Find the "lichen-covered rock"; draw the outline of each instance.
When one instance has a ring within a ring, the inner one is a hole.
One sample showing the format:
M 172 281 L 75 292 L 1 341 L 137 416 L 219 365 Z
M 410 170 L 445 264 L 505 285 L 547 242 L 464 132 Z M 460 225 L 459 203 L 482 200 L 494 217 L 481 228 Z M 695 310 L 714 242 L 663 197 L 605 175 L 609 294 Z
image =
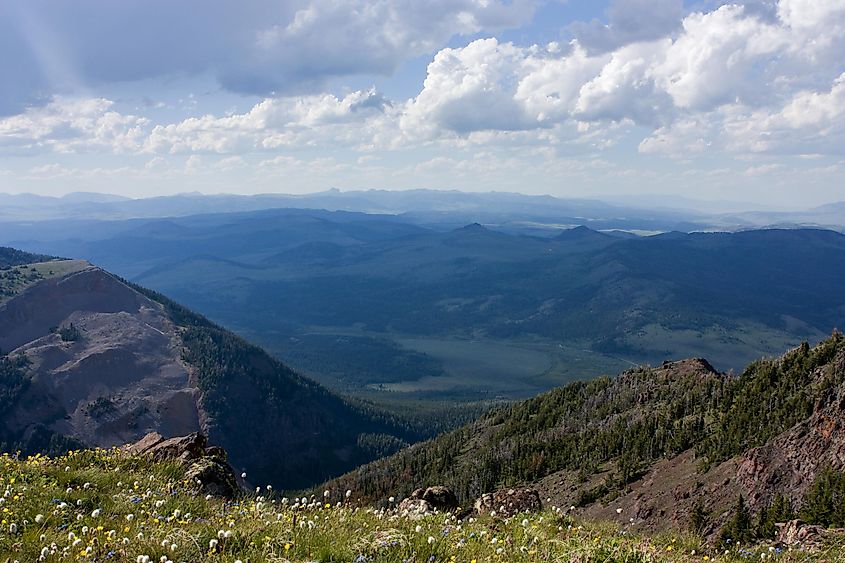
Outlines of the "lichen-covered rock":
M 202 493 L 228 498 L 233 498 L 239 490 L 235 474 L 231 466 L 212 457 L 205 457 L 191 463 L 186 472 L 186 479 L 194 482 Z
M 452 490 L 444 486 L 434 486 L 423 489 L 421 488 L 415 490 L 409 498 L 416 499 L 421 499 L 429 503 L 431 506 L 440 511 L 447 511 L 456 509 L 458 505 L 457 497 Z
M 398 509 L 401 513 L 411 517 L 417 517 L 436 512 L 444 512 L 453 511 L 458 508 L 457 498 L 453 491 L 447 487 L 443 486 L 433 486 L 426 488 L 419 488 L 413 491 L 409 497 L 400 502 Z
M 508 518 L 521 513 L 539 511 L 542 507 L 539 493 L 531 488 L 520 488 L 518 489 L 504 489 L 490 493 L 486 493 L 476 500 L 474 507 L 477 514 L 490 514 L 497 517 Z
M 427 515 L 436 512 L 433 506 L 423 499 L 405 498 L 400 502 L 397 508 L 401 515 L 413 519 L 417 519 Z

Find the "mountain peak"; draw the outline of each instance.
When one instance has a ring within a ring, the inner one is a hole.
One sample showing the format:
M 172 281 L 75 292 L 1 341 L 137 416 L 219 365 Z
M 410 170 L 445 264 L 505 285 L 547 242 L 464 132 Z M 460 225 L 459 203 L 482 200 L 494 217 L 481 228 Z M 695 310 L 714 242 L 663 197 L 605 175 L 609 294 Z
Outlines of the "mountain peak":
M 473 223 L 466 225 L 455 230 L 455 232 L 489 232 L 489 229 L 477 222 L 473 222 Z
M 608 235 L 591 229 L 582 225 L 569 229 L 563 231 L 554 238 L 557 240 L 575 240 L 604 239 L 608 238 Z

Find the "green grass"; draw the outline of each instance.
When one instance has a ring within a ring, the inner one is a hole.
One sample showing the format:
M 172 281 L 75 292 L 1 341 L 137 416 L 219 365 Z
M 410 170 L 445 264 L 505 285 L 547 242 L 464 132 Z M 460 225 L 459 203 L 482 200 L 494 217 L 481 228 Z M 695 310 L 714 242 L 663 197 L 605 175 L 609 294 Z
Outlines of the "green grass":
M 354 562 L 478 562 L 596 561 L 615 562 L 698 561 L 733 561 L 768 558 L 784 561 L 845 560 L 841 546 L 831 545 L 814 554 L 797 551 L 774 552 L 764 545 L 717 553 L 705 547 L 697 537 L 669 533 L 649 538 L 632 534 L 614 524 L 573 521 L 562 510 L 549 507 L 541 513 L 520 515 L 506 521 L 488 517 L 459 519 L 451 514 L 435 514 L 414 521 L 392 508 L 371 508 L 357 505 L 355 492 L 329 491 L 324 498 L 286 499 L 265 490 L 231 501 L 201 496 L 183 477 L 183 470 L 175 463 L 155 463 L 114 450 L 77 451 L 56 459 L 38 456 L 23 460 L 7 455 L 0 456 L 0 561 L 87 561 Z
M 10 267 L 0 270 L 0 302 L 10 299 L 35 284 L 44 280 L 62 276 L 82 269 L 91 265 L 83 260 L 52 260 L 45 262 L 40 262 Z

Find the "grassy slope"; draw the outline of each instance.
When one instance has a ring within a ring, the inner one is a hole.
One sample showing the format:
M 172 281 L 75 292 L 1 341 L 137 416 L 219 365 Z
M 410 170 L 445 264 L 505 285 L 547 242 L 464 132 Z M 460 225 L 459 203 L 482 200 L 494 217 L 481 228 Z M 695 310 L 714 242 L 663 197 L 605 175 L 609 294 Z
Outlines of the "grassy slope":
M 0 247 L 0 303 L 18 294 L 27 288 L 42 280 L 66 274 L 81 266 L 85 261 L 68 261 L 40 254 L 34 254 L 7 247 Z
M 574 521 L 556 510 L 502 521 L 486 518 L 460 521 L 445 515 L 433 515 L 414 521 L 393 512 L 359 507 L 355 492 L 347 501 L 340 491 L 331 491 L 328 498 L 308 499 L 304 507 L 272 495 L 268 498 L 250 495 L 230 503 L 196 495 L 177 464 L 156 463 L 110 451 L 78 451 L 59 458 L 34 457 L 22 461 L 4 454 L 0 459 L 0 490 L 4 494 L 0 522 L 0 561 L 141 561 L 170 561 L 325 562 L 446 563 L 567 561 L 640 562 L 681 561 L 739 561 L 776 555 L 765 546 L 714 553 L 693 537 L 664 535 L 648 538 L 630 534 L 614 525 Z M 843 560 L 842 545 L 830 544 L 814 555 L 830 561 Z M 808 554 L 798 551 L 777 554 L 776 559 L 786 562 L 808 561 Z

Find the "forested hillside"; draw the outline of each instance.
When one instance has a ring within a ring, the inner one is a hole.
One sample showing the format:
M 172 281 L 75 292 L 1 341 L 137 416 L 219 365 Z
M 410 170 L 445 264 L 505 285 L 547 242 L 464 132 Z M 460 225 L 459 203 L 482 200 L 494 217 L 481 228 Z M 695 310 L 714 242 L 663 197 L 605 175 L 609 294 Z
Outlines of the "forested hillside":
M 802 345 L 779 358 L 754 361 L 739 377 L 718 373 L 704 360 L 671 361 L 654 368 L 635 368 L 616 377 L 574 383 L 531 399 L 495 410 L 472 424 L 360 468 L 330 483 L 330 487 L 351 488 L 372 502 L 407 494 L 418 486 L 442 484 L 452 487 L 464 504 L 493 489 L 535 483 L 560 506 L 572 504 L 600 515 L 609 501 L 643 507 L 641 502 L 661 502 L 649 487 L 665 483 L 694 491 L 675 498 L 689 511 L 694 501 L 706 506 L 716 519 L 725 515 L 740 493 L 745 495 L 752 510 L 759 511 L 781 494 L 798 508 L 811 484 L 827 470 L 845 470 L 835 453 L 845 446 L 841 431 L 814 421 L 844 416 L 837 398 L 845 386 L 845 336 L 836 333 L 817 346 Z M 786 465 L 768 473 L 773 455 L 761 459 L 758 449 L 800 424 L 807 425 L 774 456 Z M 814 462 L 795 461 L 800 467 L 791 466 L 792 460 L 802 460 L 800 438 L 821 432 Z M 687 521 L 690 514 L 682 511 L 673 521 Z M 796 471 L 799 485 L 786 485 Z M 678 509 L 667 505 L 660 510 L 677 513 Z M 693 476 L 679 477 L 688 466 Z

